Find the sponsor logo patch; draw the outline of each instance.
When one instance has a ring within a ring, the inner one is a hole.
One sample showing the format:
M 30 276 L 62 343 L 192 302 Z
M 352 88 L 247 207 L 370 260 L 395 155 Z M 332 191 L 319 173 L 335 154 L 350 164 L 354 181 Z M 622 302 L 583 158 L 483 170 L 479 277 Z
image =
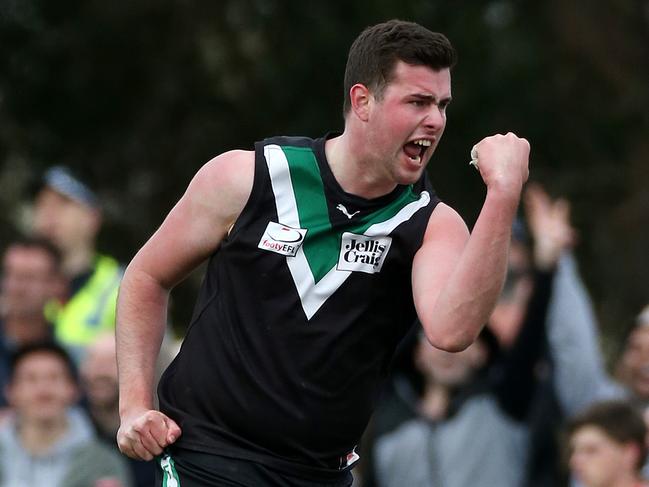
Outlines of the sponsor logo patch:
M 307 231 L 306 229 L 293 228 L 282 224 L 270 221 L 258 245 L 258 248 L 287 256 L 295 256 L 303 242 Z
M 343 204 L 339 204 L 336 206 L 336 210 L 337 209 L 343 213 L 349 219 L 353 218 L 356 214 L 360 213 L 360 210 L 350 213 L 347 209 Z
M 341 470 L 352 465 L 357 462 L 360 458 L 356 451 L 357 446 L 355 446 L 353 450 L 346 455 L 341 457 L 340 458 L 340 467 L 339 467 Z
M 353 271 L 369 273 L 373 273 L 380 272 L 386 256 L 389 250 L 392 240 L 390 236 L 378 237 L 370 237 L 346 232 L 342 234 L 340 253 L 337 266 L 337 270 Z

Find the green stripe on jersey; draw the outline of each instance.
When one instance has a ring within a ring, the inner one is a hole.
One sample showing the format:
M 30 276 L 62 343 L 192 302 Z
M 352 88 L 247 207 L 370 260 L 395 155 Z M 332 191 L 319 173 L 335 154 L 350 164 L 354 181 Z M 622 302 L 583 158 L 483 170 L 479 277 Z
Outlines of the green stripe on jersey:
M 176 470 L 174 461 L 169 454 L 164 454 L 159 460 L 159 465 L 163 472 L 162 477 L 162 487 L 181 487 L 180 480 Z
M 371 225 L 388 220 L 393 217 L 406 205 L 418 199 L 412 190 L 412 185 L 405 189 L 394 201 L 372 213 L 359 218 L 335 232 L 331 232 L 332 226 L 329 216 L 322 178 L 315 155 L 310 148 L 287 146 L 281 146 L 288 162 L 291 181 L 299 218 L 300 227 L 308 230 L 303 246 L 304 253 L 316 284 L 337 264 L 342 232 L 349 232 L 362 235 Z
M 354 270 L 338 268 L 343 233 L 347 232 L 371 238 L 387 237 L 399 225 L 409 220 L 417 211 L 431 203 L 430 195 L 426 190 L 416 195 L 410 187 L 404 189 L 392 202 L 368 215 L 360 216 L 333 229 L 329 216 L 324 186 L 316 157 L 310 148 L 269 144 L 264 147 L 264 153 L 276 206 L 278 222 L 289 227 L 307 230 L 304 241 L 294 256 L 286 256 L 286 262 L 300 299 L 306 317 L 309 321 L 331 295 L 344 283 Z
M 331 223 L 328 217 L 328 210 L 322 180 L 316 158 L 312 150 L 308 148 L 284 146 L 282 149 L 287 159 L 301 227 L 308 229 L 303 245 L 304 252 L 316 283 L 332 268 L 332 260 L 331 250 L 337 248 L 338 236 L 331 232 Z M 333 263 L 335 265 L 336 258 L 334 254 Z

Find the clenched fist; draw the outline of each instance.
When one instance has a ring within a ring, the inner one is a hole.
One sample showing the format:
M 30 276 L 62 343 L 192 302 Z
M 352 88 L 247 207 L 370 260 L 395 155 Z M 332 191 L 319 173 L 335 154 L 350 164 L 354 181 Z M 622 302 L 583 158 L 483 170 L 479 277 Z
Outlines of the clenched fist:
M 472 161 L 477 162 L 476 166 L 480 172 L 482 178 L 489 190 L 501 191 L 508 195 L 519 197 L 523 184 L 527 181 L 529 173 L 529 160 L 530 146 L 528 141 L 510 132 L 505 135 L 499 134 L 487 137 L 474 146 L 472 153 Z
M 159 411 L 153 410 L 142 410 L 131 414 L 123 416 L 121 424 L 117 434 L 117 441 L 120 451 L 131 458 L 142 460 L 150 460 L 162 453 L 163 449 L 177 440 L 181 433 L 180 427 L 171 419 Z

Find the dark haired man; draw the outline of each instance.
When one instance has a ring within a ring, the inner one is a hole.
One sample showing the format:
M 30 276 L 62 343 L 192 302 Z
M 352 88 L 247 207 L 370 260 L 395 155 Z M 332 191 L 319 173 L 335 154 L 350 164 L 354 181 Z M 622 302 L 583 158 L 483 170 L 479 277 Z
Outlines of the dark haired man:
M 119 296 L 117 332 L 121 420 L 118 443 L 125 454 L 148 460 L 172 445 L 161 459 L 163 482 L 180 480 L 182 487 L 204 485 L 350 485 L 350 469 L 358 457 L 354 448 L 371 414 L 380 384 L 394 349 L 417 315 L 431 344 L 449 351 L 463 350 L 477 337 L 499 294 L 505 272 L 511 225 L 528 172 L 529 144 L 511 133 L 483 139 L 476 148 L 480 173 L 488 188 L 485 204 L 471 236 L 460 216 L 436 197 L 424 171 L 445 129 L 447 107 L 451 99 L 450 72 L 456 54 L 447 39 L 416 24 L 395 20 L 367 28 L 351 46 L 345 77 L 345 126 L 343 134 L 319 138 L 277 137 L 257 143 L 255 151 L 234 151 L 218 156 L 200 169 L 183 197 L 129 265 Z M 158 389 L 161 412 L 152 409 L 153 362 L 163 333 L 168 291 L 201 262 L 209 258 L 206 278 L 181 352 L 164 375 Z
M 73 406 L 79 396 L 75 369 L 71 358 L 63 348 L 51 342 L 36 342 L 17 349 L 12 358 L 10 380 L 6 389 L 12 413 L 0 429 L 0 485 L 4 487 L 17 486 L 32 487 L 48 485 L 54 487 L 80 487 L 95 486 L 128 487 L 131 483 L 124 458 L 95 439 L 88 419 Z
M 573 419 L 569 425 L 570 459 L 570 469 L 584 487 L 647 487 L 649 483 L 642 480 L 640 472 L 647 455 L 646 439 L 647 429 L 641 415 L 631 404 L 621 401 L 607 401 L 609 402 L 596 403 Z
M 65 282 L 61 270 L 61 256 L 57 249 L 45 239 L 25 238 L 12 241 L 3 252 L 0 264 L 0 387 L 4 388 L 9 376 L 9 359 L 12 352 L 20 346 L 53 337 L 52 325 L 45 317 L 45 305 L 55 298 L 60 298 L 65 289 Z M 3 389 L 0 393 L 0 405 L 5 406 L 6 402 Z

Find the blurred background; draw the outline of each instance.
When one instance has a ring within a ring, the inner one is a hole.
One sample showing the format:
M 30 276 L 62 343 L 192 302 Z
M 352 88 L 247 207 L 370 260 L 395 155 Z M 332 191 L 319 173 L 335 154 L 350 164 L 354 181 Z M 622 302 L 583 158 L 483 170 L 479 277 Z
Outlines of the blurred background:
M 231 148 L 251 149 L 255 140 L 274 135 L 306 135 L 317 137 L 342 128 L 342 79 L 348 46 L 363 27 L 390 18 L 409 19 L 446 34 L 458 49 L 459 62 L 453 74 L 453 97 L 445 137 L 428 168 L 438 193 L 473 225 L 485 194 L 483 184 L 468 163 L 470 147 L 487 134 L 511 131 L 528 138 L 532 143 L 531 179 L 541 182 L 554 195 L 566 197 L 572 204 L 574 226 L 580 231 L 577 258 L 597 308 L 607 353 L 612 354 L 647 299 L 649 264 L 649 0 L 447 1 L 415 0 L 386 1 L 226 0 L 131 0 L 125 3 L 88 0 L 0 0 L 0 248 L 28 224 L 32 184 L 49 165 L 68 164 L 99 192 L 106 214 L 98 248 L 127 263 L 180 197 L 195 171 L 211 157 Z M 188 321 L 199 277 L 198 273 L 174 291 L 173 326 L 181 334 Z

